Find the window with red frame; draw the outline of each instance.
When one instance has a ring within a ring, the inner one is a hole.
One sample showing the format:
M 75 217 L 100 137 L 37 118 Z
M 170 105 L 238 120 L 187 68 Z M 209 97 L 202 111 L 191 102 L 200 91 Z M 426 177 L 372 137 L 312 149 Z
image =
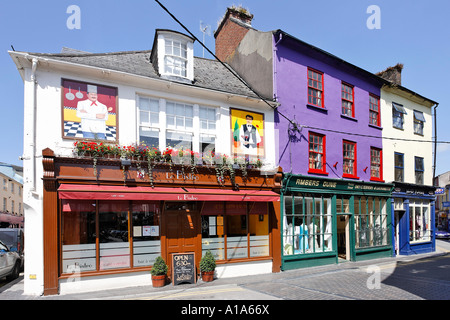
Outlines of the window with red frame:
M 312 69 L 308 69 L 308 104 L 309 104 L 323 108 L 324 107 L 323 90 L 323 73 L 316 71 Z
M 355 178 L 356 176 L 356 159 L 357 161 L 356 152 L 356 144 L 355 142 L 345 141 L 344 139 L 343 144 L 343 177 L 350 177 Z
M 369 122 L 371 125 L 380 126 L 380 101 L 379 97 L 370 94 L 369 99 L 369 109 L 370 107 L 369 114 Z
M 382 175 L 382 150 L 377 148 L 371 147 L 370 151 L 371 153 L 371 172 L 371 180 L 381 181 L 383 180 Z
M 314 173 L 326 173 L 326 154 L 325 150 L 326 144 L 326 136 L 310 132 L 309 135 L 309 172 Z
M 354 90 L 353 86 L 347 85 L 349 84 L 342 83 L 342 88 L 341 92 L 342 100 L 342 114 L 350 117 L 354 117 L 355 116 L 354 105 Z

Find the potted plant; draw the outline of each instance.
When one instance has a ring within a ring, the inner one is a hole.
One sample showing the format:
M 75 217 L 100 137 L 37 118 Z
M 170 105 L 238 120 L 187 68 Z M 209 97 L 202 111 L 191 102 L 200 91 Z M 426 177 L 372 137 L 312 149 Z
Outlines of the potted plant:
M 205 254 L 201 259 L 200 264 L 200 268 L 202 279 L 203 281 L 208 282 L 213 281 L 214 277 L 214 273 L 216 265 L 215 259 L 211 252 L 208 250 Z
M 164 260 L 161 256 L 158 256 L 155 261 L 152 267 L 151 271 L 152 279 L 152 283 L 153 287 L 161 287 L 165 285 L 168 268 L 168 267 Z

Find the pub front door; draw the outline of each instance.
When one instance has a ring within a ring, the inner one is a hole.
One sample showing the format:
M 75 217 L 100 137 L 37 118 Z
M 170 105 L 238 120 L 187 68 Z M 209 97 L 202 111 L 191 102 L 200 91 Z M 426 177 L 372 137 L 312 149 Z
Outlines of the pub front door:
M 172 254 L 176 253 L 191 252 L 195 253 L 195 263 L 198 271 L 200 257 L 201 259 L 201 219 L 199 211 L 195 210 L 195 206 L 189 206 L 184 203 L 179 203 L 165 206 L 165 210 L 162 216 L 163 217 L 162 222 L 165 229 L 165 249 L 166 255 L 165 260 L 169 267 L 169 271 L 168 275 L 171 275 L 172 267 Z

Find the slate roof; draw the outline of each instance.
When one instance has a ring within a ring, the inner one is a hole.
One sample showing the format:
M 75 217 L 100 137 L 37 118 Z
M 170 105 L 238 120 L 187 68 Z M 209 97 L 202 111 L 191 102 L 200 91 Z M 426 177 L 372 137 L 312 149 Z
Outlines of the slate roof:
M 150 78 L 159 79 L 163 79 L 157 73 L 153 65 L 150 61 L 151 49 L 144 51 L 132 51 L 105 53 L 68 52 L 64 53 L 29 53 L 30 55 L 77 64 L 107 69 Z M 257 98 L 257 95 L 234 76 L 218 61 L 204 58 L 194 57 L 194 79 L 193 83 L 179 82 L 187 85 L 200 88 L 215 90 L 227 93 Z M 176 80 L 171 79 L 170 82 L 176 82 Z

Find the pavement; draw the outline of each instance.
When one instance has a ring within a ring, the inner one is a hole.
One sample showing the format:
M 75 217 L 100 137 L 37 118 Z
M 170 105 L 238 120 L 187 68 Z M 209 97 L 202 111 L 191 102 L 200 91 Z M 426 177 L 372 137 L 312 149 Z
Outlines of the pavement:
M 383 300 L 450 300 L 450 247 L 437 247 L 436 251 L 432 253 L 393 257 L 355 262 L 343 261 L 337 264 L 299 269 L 260 275 L 219 279 L 209 282 L 199 281 L 195 284 L 183 284 L 176 286 L 169 284 L 161 288 L 154 288 L 150 285 L 63 295 L 41 296 L 24 295 L 23 274 L 17 279 L 0 288 L 0 300 L 38 300 L 43 301 L 66 300 L 122 300 L 145 301 L 182 300 L 184 304 L 176 310 L 181 313 L 187 301 L 221 301 L 229 305 L 230 301 L 254 301 L 269 303 L 279 300 Z M 257 309 L 263 313 L 264 303 Z M 185 309 L 191 314 L 198 311 Z

